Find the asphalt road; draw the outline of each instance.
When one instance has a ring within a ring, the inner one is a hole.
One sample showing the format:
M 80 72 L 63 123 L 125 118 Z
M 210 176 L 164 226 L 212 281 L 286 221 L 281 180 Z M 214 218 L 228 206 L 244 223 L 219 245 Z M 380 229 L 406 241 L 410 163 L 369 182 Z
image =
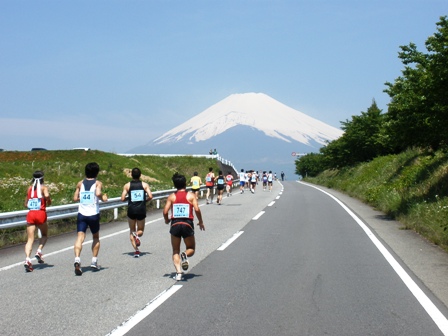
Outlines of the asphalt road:
M 174 282 L 168 226 L 163 223 L 161 211 L 150 212 L 142 242 L 142 258 L 133 259 L 126 222 L 103 225 L 101 231 L 100 271 L 94 273 L 88 269 L 91 254 L 89 242 L 85 245 L 81 256 L 85 272 L 81 277 L 75 276 L 73 270 L 73 253 L 74 233 L 51 238 L 44 250 L 46 265 L 37 265 L 33 273 L 25 273 L 22 264 L 24 257 L 23 246 L 0 250 L 1 331 L 3 335 L 180 335 L 447 335 L 447 255 L 410 231 L 400 230 L 399 223 L 386 220 L 382 214 L 342 194 L 292 181 L 274 184 L 273 192 L 237 193 L 223 201 L 223 205 L 201 203 L 206 231 L 196 232 L 197 252 L 190 260 L 191 269 L 183 281 Z M 342 203 L 333 198 L 334 194 Z

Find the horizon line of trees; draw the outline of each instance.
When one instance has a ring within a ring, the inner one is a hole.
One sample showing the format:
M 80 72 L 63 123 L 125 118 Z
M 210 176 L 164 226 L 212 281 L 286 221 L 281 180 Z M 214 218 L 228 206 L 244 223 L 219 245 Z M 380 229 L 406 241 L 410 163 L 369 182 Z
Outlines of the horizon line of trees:
M 316 176 L 327 169 L 340 169 L 372 160 L 376 157 L 399 153 L 411 147 L 427 148 L 433 150 L 448 149 L 448 23 L 447 16 L 442 16 L 436 24 L 438 30 L 425 41 L 426 52 L 419 51 L 414 43 L 404 46 L 400 46 L 401 51 L 397 55 L 404 65 L 402 73 L 393 83 L 387 82 L 385 91 L 391 99 L 386 113 L 379 109 L 374 99 L 367 111 L 341 123 L 341 129 L 345 132 L 341 137 L 333 141 L 329 142 L 316 153 L 311 153 L 301 157 L 295 161 L 297 174 L 304 176 Z

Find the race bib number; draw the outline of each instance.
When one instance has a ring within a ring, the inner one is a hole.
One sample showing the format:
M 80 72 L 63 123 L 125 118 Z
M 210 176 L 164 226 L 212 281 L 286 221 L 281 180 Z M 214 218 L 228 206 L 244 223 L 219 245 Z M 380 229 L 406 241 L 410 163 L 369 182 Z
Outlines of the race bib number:
M 33 198 L 28 200 L 28 204 L 27 205 L 29 210 L 40 210 L 41 208 L 41 199 L 37 198 Z
M 199 181 L 195 180 L 193 182 L 193 186 L 197 187 L 198 185 L 199 187 Z
M 221 185 L 224 184 L 224 179 L 218 179 L 217 184 Z
M 143 201 L 144 199 L 144 190 L 132 190 L 131 193 L 131 200 L 132 202 Z
M 94 204 L 95 200 L 94 193 L 93 191 L 84 191 L 80 192 L 80 203 L 83 204 Z
M 184 218 L 189 217 L 189 204 L 173 204 L 173 218 Z
M 213 179 L 209 176 L 206 176 L 206 182 L 211 182 L 212 180 Z

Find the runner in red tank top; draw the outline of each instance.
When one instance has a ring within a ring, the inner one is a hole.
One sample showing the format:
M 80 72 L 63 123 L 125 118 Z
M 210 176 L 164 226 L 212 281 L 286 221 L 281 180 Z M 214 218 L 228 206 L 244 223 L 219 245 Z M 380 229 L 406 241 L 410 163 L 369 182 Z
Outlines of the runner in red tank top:
M 177 273 L 173 278 L 177 281 L 182 280 L 182 274 L 188 270 L 189 266 L 188 257 L 194 256 L 195 250 L 194 223 L 193 224 L 194 215 L 193 210 L 198 219 L 198 225 L 201 231 L 205 229 L 202 219 L 202 215 L 200 210 L 194 193 L 186 191 L 186 180 L 185 176 L 175 173 L 172 178 L 175 187 L 177 191 L 168 196 L 163 212 L 164 219 L 166 224 L 171 224 L 170 230 L 172 250 L 172 260 Z M 180 246 L 183 237 L 186 248 L 184 252 L 180 253 Z M 171 213 L 171 218 L 168 217 L 170 211 Z
M 42 252 L 42 250 L 47 241 L 48 230 L 47 219 L 46 206 L 51 204 L 51 198 L 48 189 L 44 184 L 44 173 L 41 171 L 34 171 L 32 185 L 28 188 L 27 195 L 25 199 L 24 206 L 29 209 L 26 219 L 27 221 L 27 241 L 25 248 L 26 259 L 24 263 L 25 270 L 28 272 L 33 272 L 33 266 L 30 257 L 34 241 L 36 226 L 41 231 L 41 236 L 38 248 L 35 257 L 39 263 L 44 263 Z

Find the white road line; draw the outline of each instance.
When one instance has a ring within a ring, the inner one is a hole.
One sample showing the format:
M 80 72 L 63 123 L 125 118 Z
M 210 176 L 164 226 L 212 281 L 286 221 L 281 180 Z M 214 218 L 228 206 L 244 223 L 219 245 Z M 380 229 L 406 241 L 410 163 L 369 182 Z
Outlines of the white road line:
M 277 200 L 280 199 L 280 196 L 277 196 L 276 198 Z
M 229 239 L 216 250 L 221 251 L 225 250 L 232 242 L 233 242 L 241 235 L 245 232 L 243 231 L 238 231 Z
M 275 204 L 275 201 L 273 201 L 268 204 L 269 207 Z
M 252 218 L 252 220 L 256 220 L 260 218 L 265 212 L 266 211 L 262 211 L 260 212 L 259 212 L 256 216 Z
M 312 187 L 326 194 L 335 200 L 357 223 L 365 232 L 377 248 L 382 254 L 398 275 L 414 296 L 419 302 L 436 324 L 444 335 L 448 336 L 448 321 L 447 319 L 427 296 L 423 291 L 412 279 L 403 268 L 366 225 L 346 206 L 337 198 L 329 193 L 315 186 L 300 182 L 302 184 L 306 186 Z
M 182 287 L 182 285 L 174 285 L 168 289 L 160 294 L 152 300 L 141 310 L 124 322 L 119 326 L 115 329 L 110 332 L 107 336 L 120 336 L 125 334 L 149 315 Z
M 73 250 L 74 246 L 70 246 L 59 250 L 47 253 L 43 253 L 45 258 L 49 256 L 58 254 L 69 250 Z M 129 232 L 129 229 L 123 229 L 125 230 L 118 231 L 111 234 L 100 237 L 100 240 L 104 240 L 120 234 L 127 233 Z M 17 263 L 13 264 L 0 268 L 0 272 L 3 271 L 8 270 L 15 267 L 24 265 L 22 261 Z M 145 223 L 145 225 L 159 221 L 163 219 L 164 218 L 157 218 L 159 219 L 152 220 Z M 92 240 L 87 240 L 89 241 L 84 241 L 83 246 L 89 244 L 90 244 L 94 241 Z M 37 259 L 33 258 L 31 260 L 35 261 Z

